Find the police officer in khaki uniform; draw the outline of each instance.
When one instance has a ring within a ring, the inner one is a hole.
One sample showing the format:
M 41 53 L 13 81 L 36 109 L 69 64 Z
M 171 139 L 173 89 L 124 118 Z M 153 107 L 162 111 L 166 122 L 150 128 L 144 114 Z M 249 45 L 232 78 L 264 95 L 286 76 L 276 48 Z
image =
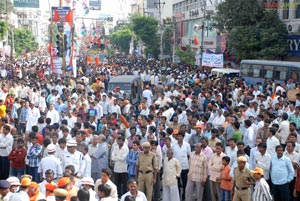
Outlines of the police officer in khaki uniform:
M 137 171 L 138 185 L 138 189 L 146 194 L 147 198 L 148 201 L 152 201 L 153 184 L 157 183 L 156 182 L 156 178 L 158 166 L 158 165 L 155 153 L 150 152 L 150 144 L 149 142 L 145 142 L 142 144 L 143 150 L 144 151 L 140 153 L 138 158 L 137 167 Z
M 241 201 L 239 200 L 246 201 L 251 201 L 251 192 L 250 185 L 255 183 L 255 181 L 252 173 L 249 169 L 245 167 L 246 161 L 247 163 L 247 159 L 245 156 L 241 156 L 237 158 L 238 164 L 238 168 L 237 166 L 234 170 L 234 182 L 232 190 L 233 201 Z

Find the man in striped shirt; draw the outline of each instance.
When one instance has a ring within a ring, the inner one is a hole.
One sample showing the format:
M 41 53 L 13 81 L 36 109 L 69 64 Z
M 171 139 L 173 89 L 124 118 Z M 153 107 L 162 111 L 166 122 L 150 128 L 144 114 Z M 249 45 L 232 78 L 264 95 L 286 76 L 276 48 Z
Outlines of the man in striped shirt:
M 206 156 L 202 151 L 202 147 L 200 143 L 199 143 L 195 145 L 195 151 L 191 153 L 191 155 L 189 161 L 190 168 L 188 174 L 188 179 L 186 189 L 185 188 L 186 194 L 186 201 L 191 201 L 196 199 L 193 199 L 193 193 L 195 190 L 194 185 L 196 188 L 196 197 L 197 201 L 202 201 L 204 188 L 208 174 L 207 160 L 208 160 Z
M 252 195 L 252 200 L 259 201 L 271 201 L 272 199 L 272 195 L 271 197 L 269 186 L 265 179 L 264 178 L 264 173 L 263 169 L 257 167 L 252 171 L 253 173 L 253 175 L 256 181 L 255 185 L 255 189 Z

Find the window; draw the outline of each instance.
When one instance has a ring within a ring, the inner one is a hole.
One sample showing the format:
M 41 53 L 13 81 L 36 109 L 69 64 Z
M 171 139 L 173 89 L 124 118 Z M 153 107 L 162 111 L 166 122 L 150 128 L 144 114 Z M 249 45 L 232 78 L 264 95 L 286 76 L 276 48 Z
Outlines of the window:
M 252 69 L 250 69 L 250 65 L 248 64 L 242 64 L 241 69 L 241 74 L 244 76 L 249 76 L 251 70 L 252 72 Z
M 291 79 L 294 80 L 299 80 L 298 72 L 296 71 L 292 71 L 291 74 Z
M 295 18 L 300 18 L 300 5 L 299 3 L 296 7 L 295 14 Z
M 289 19 L 289 10 L 290 6 L 288 5 L 290 4 L 289 0 L 284 0 L 283 4 L 284 2 L 283 7 L 283 19 Z
M 260 69 L 257 69 L 253 68 L 253 77 L 260 77 Z

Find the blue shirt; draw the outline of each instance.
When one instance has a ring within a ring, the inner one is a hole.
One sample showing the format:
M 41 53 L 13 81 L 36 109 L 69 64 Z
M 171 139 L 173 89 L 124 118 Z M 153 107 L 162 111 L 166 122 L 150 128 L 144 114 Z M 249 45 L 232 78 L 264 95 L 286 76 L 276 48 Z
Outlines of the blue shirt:
M 29 110 L 29 108 L 24 107 L 21 109 L 20 118 L 20 123 L 25 123 L 27 121 L 27 117 Z
M 109 152 L 108 147 L 106 142 L 104 142 L 99 144 L 97 149 L 93 155 L 92 159 L 92 163 L 91 168 L 93 173 L 96 172 L 101 172 L 103 168 L 108 168 L 109 165 L 108 160 L 109 156 Z
M 136 166 L 139 154 L 140 154 L 140 150 L 139 150 L 135 152 L 132 150 L 131 149 L 126 158 L 126 162 L 128 165 L 128 175 L 136 175 Z
M 276 155 L 272 157 L 271 162 L 270 174 L 273 184 L 278 185 L 282 185 L 287 183 L 293 180 L 294 176 L 294 169 L 291 160 L 285 156 L 283 156 L 280 158 L 276 157 L 278 156 Z
M 38 146 L 31 146 L 31 147 L 29 151 L 27 156 L 28 162 L 28 166 L 31 167 L 38 167 L 42 157 L 41 158 L 42 153 L 43 149 L 42 151 L 42 146 L 38 144 L 36 145 Z

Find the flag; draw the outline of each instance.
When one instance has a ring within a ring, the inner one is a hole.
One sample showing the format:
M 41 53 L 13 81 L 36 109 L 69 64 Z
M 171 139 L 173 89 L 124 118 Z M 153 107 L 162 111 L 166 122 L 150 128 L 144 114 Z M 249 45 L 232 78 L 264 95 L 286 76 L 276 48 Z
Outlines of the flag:
M 52 21 L 54 22 L 58 22 L 60 19 L 59 13 L 58 13 L 57 9 L 54 9 L 53 17 Z
M 199 42 L 195 34 L 194 37 L 194 43 L 196 46 L 199 45 Z
M 72 11 L 71 9 L 65 17 L 66 22 L 68 23 L 71 28 L 73 25 L 73 9 Z
M 96 65 L 99 65 L 99 57 L 96 57 L 95 60 Z
M 110 44 L 110 40 L 106 40 L 105 43 L 106 47 L 107 46 Z
M 53 55 L 53 50 L 52 45 L 53 44 L 49 43 L 48 48 L 48 50 L 50 54 L 50 61 L 52 73 L 54 70 Z
M 92 62 L 92 58 L 91 57 L 87 57 L 87 62 L 90 63 Z

